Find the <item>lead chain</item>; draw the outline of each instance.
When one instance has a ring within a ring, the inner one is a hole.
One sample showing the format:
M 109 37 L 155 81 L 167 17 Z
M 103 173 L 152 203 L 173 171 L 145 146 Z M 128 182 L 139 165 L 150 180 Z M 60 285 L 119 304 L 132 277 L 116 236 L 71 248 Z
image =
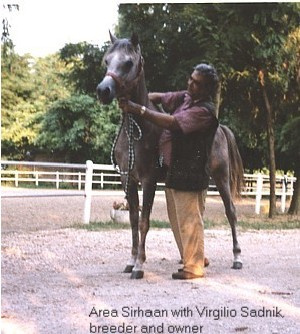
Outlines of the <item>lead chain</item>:
M 134 146 L 134 140 L 139 141 L 142 137 L 142 132 L 140 127 L 136 121 L 134 119 L 132 115 L 128 115 L 129 125 L 128 124 L 129 130 L 125 129 L 128 140 L 128 171 L 121 171 L 119 167 L 116 163 L 114 155 L 114 152 L 116 145 L 118 139 L 123 125 L 124 125 L 124 118 L 123 116 L 122 122 L 117 135 L 114 141 L 111 153 L 111 161 L 116 171 L 121 175 L 126 175 L 125 192 L 126 195 L 125 198 L 128 199 L 129 189 L 130 177 L 130 173 L 133 169 L 135 161 Z M 139 133 L 137 137 L 134 136 L 134 125 L 137 129 Z

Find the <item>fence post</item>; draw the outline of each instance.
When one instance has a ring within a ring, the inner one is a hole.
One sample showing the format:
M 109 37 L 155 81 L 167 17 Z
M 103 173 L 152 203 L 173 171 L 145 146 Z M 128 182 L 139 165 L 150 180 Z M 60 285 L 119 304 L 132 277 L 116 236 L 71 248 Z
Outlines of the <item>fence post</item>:
M 258 174 L 257 176 L 256 189 L 256 199 L 255 212 L 256 214 L 260 214 L 260 208 L 262 196 L 263 184 L 263 178 L 262 174 Z
M 38 171 L 33 172 L 35 173 L 35 184 L 37 188 L 39 184 L 38 174 Z
M 59 171 L 56 171 L 56 189 L 59 189 Z
M 101 172 L 100 177 L 101 189 L 105 188 L 104 187 L 104 174 L 105 173 Z
M 288 180 L 286 175 L 284 175 L 282 179 L 282 186 L 281 203 L 281 212 L 283 213 L 285 212 L 286 202 L 287 185 Z
M 89 224 L 90 220 L 91 208 L 92 188 L 93 170 L 93 163 L 91 160 L 87 160 L 86 163 L 85 185 L 85 197 L 84 210 L 84 214 L 83 223 L 85 224 Z
M 15 174 L 15 187 L 18 187 L 18 183 L 19 173 L 16 169 Z
M 78 190 L 81 190 L 81 172 L 79 172 L 78 175 Z
M 293 196 L 294 188 L 294 179 L 295 178 L 291 177 L 290 182 L 291 182 L 290 189 L 290 195 Z

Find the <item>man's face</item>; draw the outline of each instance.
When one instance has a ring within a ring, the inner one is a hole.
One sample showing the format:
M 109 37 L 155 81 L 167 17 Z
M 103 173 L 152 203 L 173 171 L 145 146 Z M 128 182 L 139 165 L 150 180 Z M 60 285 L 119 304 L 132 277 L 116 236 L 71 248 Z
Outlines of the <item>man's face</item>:
M 193 100 L 195 100 L 203 98 L 207 96 L 207 92 L 205 80 L 205 77 L 200 74 L 199 73 L 198 71 L 194 71 L 191 75 L 188 80 L 188 87 L 187 89 Z

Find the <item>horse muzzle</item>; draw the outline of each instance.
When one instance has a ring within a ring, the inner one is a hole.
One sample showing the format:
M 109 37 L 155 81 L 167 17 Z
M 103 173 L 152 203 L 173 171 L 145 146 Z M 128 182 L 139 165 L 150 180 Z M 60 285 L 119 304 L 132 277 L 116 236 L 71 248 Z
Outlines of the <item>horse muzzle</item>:
M 104 104 L 106 105 L 111 103 L 112 101 L 116 96 L 116 86 L 115 82 L 112 77 L 106 76 L 101 83 L 99 83 L 96 89 L 97 96 L 100 101 Z

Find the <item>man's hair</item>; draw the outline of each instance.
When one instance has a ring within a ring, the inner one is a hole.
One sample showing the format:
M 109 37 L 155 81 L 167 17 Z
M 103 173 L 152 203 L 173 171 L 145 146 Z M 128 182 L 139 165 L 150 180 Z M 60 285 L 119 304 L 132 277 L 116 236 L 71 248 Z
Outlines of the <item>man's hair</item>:
M 205 77 L 207 86 L 207 90 L 209 95 L 214 100 L 217 93 L 219 82 L 219 78 L 216 69 L 211 65 L 203 63 L 202 63 L 195 66 L 194 69 L 196 71 L 201 75 Z

